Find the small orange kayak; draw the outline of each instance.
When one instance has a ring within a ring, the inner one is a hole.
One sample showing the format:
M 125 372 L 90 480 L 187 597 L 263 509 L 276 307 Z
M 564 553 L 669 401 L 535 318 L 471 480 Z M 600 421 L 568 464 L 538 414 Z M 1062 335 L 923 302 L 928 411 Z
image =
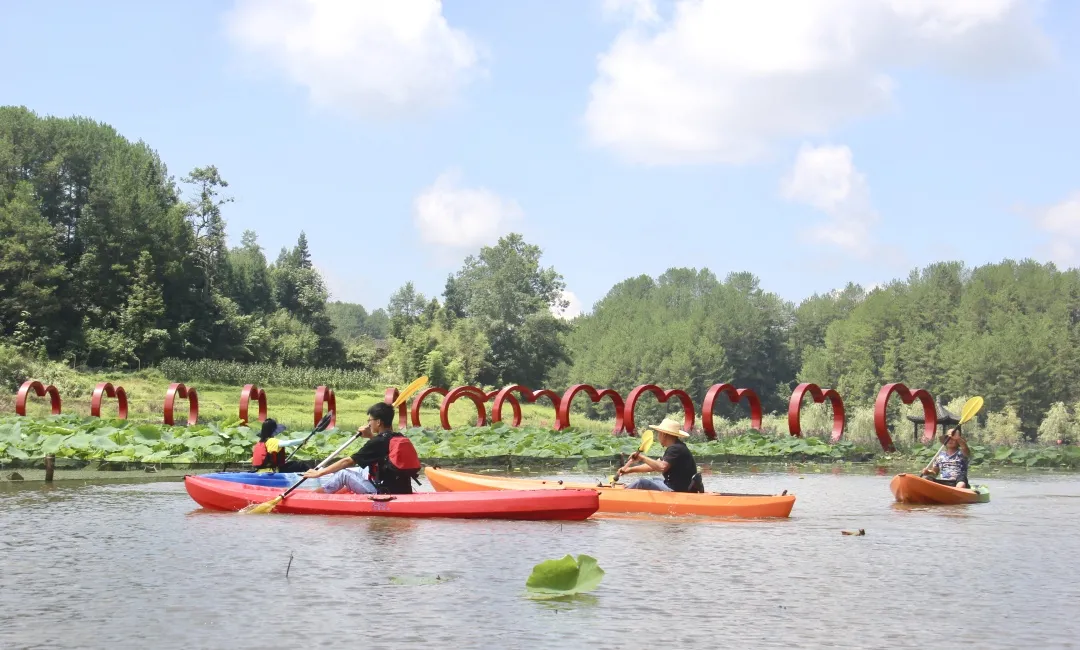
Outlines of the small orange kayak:
M 599 513 L 643 513 L 676 516 L 695 515 L 748 518 L 788 518 L 795 502 L 795 495 L 762 495 L 666 492 L 646 490 L 629 490 L 620 485 L 609 487 L 583 483 L 567 483 L 556 480 L 522 479 L 486 476 L 427 467 L 424 473 L 435 491 L 455 492 L 484 490 L 591 489 L 599 494 Z
M 971 489 L 954 487 L 940 484 L 917 475 L 901 473 L 894 477 L 890 483 L 890 488 L 897 502 L 928 505 L 939 504 L 949 505 L 956 504 L 983 503 L 988 502 L 990 498 L 989 490 L 986 486 L 976 485 Z

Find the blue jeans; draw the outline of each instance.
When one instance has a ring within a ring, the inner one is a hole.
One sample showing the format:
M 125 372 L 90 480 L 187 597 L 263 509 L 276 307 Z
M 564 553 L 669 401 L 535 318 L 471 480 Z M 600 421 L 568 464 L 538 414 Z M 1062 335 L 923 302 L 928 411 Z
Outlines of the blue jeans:
M 636 480 L 632 483 L 627 485 L 625 489 L 637 489 L 672 492 L 673 490 L 666 485 L 662 479 L 648 478 L 641 478 Z
M 325 493 L 336 494 L 342 487 L 346 487 L 352 492 L 358 494 L 377 494 L 377 488 L 368 478 L 367 467 L 361 470 L 347 469 L 338 471 L 320 479 L 320 485 Z

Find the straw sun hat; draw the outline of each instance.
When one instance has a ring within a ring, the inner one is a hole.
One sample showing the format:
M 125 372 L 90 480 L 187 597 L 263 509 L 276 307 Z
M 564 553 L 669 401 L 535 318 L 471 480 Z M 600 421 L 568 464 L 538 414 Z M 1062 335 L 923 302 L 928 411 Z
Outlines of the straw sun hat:
M 670 418 L 665 418 L 660 425 L 650 425 L 649 428 L 657 432 L 671 435 L 680 438 L 688 438 L 690 434 L 680 429 L 680 422 Z

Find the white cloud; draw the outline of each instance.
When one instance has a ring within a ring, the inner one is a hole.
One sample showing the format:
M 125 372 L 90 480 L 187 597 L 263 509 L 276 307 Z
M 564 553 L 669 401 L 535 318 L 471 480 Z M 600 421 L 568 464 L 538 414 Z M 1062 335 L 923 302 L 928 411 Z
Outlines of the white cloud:
M 781 193 L 787 199 L 809 205 L 825 213 L 830 218 L 812 230 L 811 238 L 816 241 L 837 246 L 859 257 L 868 257 L 873 239 L 871 228 L 880 219 L 871 202 L 869 188 L 865 175 L 854 166 L 852 151 L 846 146 L 823 146 L 815 147 L 804 144 L 799 150 L 792 170 L 781 182 Z
M 1076 192 L 1068 198 L 1035 214 L 1035 223 L 1038 228 L 1051 236 L 1052 240 L 1049 245 L 1049 257 L 1056 264 L 1066 268 L 1075 267 L 1080 261 L 1080 192 Z
M 226 19 L 229 36 L 240 49 L 309 91 L 313 104 L 346 114 L 379 117 L 442 106 L 454 100 L 460 90 L 480 69 L 480 49 L 465 33 L 450 26 L 442 14 L 441 0 L 238 0 Z
M 414 224 L 425 242 L 444 248 L 464 250 L 491 243 L 500 236 L 509 232 L 524 216 L 523 210 L 515 201 L 503 198 L 489 189 L 461 187 L 461 174 L 456 170 L 450 170 L 440 175 L 431 186 L 424 189 L 414 200 Z
M 821 135 L 852 119 L 874 114 L 892 106 L 895 83 L 887 71 L 899 67 L 929 65 L 949 72 L 976 75 L 999 75 L 1029 68 L 1049 60 L 1052 48 L 1034 20 L 1042 0 L 677 0 L 671 18 L 660 20 L 653 0 L 606 0 L 605 9 L 635 16 L 600 59 L 583 120 L 591 143 L 613 150 L 628 161 L 645 164 L 742 163 L 764 158 L 778 139 Z
M 570 320 L 578 316 L 582 313 L 582 304 L 579 298 L 571 291 L 564 289 L 561 293 L 561 299 L 568 303 L 567 308 L 559 310 L 555 307 L 550 308 L 551 313 L 560 318 L 566 320 Z

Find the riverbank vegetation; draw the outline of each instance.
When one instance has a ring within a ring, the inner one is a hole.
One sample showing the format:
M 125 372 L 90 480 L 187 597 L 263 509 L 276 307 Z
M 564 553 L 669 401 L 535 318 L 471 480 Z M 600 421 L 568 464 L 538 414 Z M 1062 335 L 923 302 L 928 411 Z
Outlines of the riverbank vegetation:
M 184 427 L 63 415 L 42 418 L 0 417 L 0 467 L 36 467 L 47 454 L 55 457 L 59 467 L 82 467 L 89 463 L 120 469 L 130 466 L 215 466 L 247 464 L 258 432 L 235 419 Z M 451 430 L 415 428 L 407 432 L 425 463 L 446 462 L 488 465 L 525 464 L 532 462 L 576 461 L 585 466 L 615 466 L 636 449 L 639 439 L 576 429 L 557 431 L 542 427 L 512 427 L 501 423 L 482 427 L 461 426 Z M 792 438 L 749 432 L 709 440 L 696 436 L 687 443 L 700 462 L 790 461 L 818 463 L 858 462 L 928 462 L 937 447 L 915 444 L 893 454 L 883 454 L 879 447 L 858 445 L 846 440 L 832 446 L 819 438 Z M 1080 447 L 1000 446 L 971 444 L 973 466 L 1040 467 L 1080 469 Z M 339 428 L 316 434 L 297 454 L 297 458 L 322 460 L 352 434 Z M 658 445 L 650 453 L 659 454 Z
M 969 268 L 959 262 L 938 262 L 871 290 L 852 284 L 793 304 L 766 290 L 752 273 L 734 272 L 721 279 L 707 269 L 673 268 L 655 278 L 642 275 L 620 281 L 582 316 L 564 319 L 566 281 L 554 268 L 543 266 L 541 250 L 513 233 L 464 260 L 437 296 L 427 296 L 406 281 L 383 307 L 332 301 L 304 234 L 268 259 L 254 231 L 243 232 L 238 246 L 227 246 L 228 172 L 206 164 L 175 180 L 155 150 L 91 119 L 44 117 L 19 107 L 0 107 L 0 384 L 9 395 L 28 376 L 55 384 L 79 414 L 96 377 L 118 378 L 146 404 L 145 415 L 159 412 L 165 381 L 184 381 L 198 386 L 212 422 L 227 420 L 245 382 L 271 389 L 272 412 L 298 427 L 309 418 L 300 405 L 317 384 L 358 395 L 339 410 L 357 414 L 388 385 L 401 385 L 424 373 L 436 387 L 469 384 L 490 388 L 515 383 L 561 391 L 573 383 L 588 383 L 625 393 L 646 382 L 686 390 L 699 406 L 709 385 L 723 381 L 756 391 L 770 415 L 762 428 L 779 430 L 793 386 L 804 380 L 839 390 L 849 410 L 849 441 L 864 445 L 867 413 L 880 386 L 895 380 L 926 389 L 948 406 L 974 394 L 985 396 L 986 407 L 970 428 L 981 444 L 1012 445 L 1077 441 L 1080 394 L 1080 272 L 1024 259 Z M 614 417 L 611 405 L 577 404 L 576 425 L 599 431 Z M 656 420 L 669 410 L 649 396 L 639 405 L 639 419 Z M 526 404 L 526 423 L 541 426 L 551 411 Z M 808 405 L 804 421 L 827 428 L 828 412 Z M 889 420 L 901 428 L 910 409 L 892 405 Z M 734 422 L 745 408 L 724 403 L 719 415 Z

